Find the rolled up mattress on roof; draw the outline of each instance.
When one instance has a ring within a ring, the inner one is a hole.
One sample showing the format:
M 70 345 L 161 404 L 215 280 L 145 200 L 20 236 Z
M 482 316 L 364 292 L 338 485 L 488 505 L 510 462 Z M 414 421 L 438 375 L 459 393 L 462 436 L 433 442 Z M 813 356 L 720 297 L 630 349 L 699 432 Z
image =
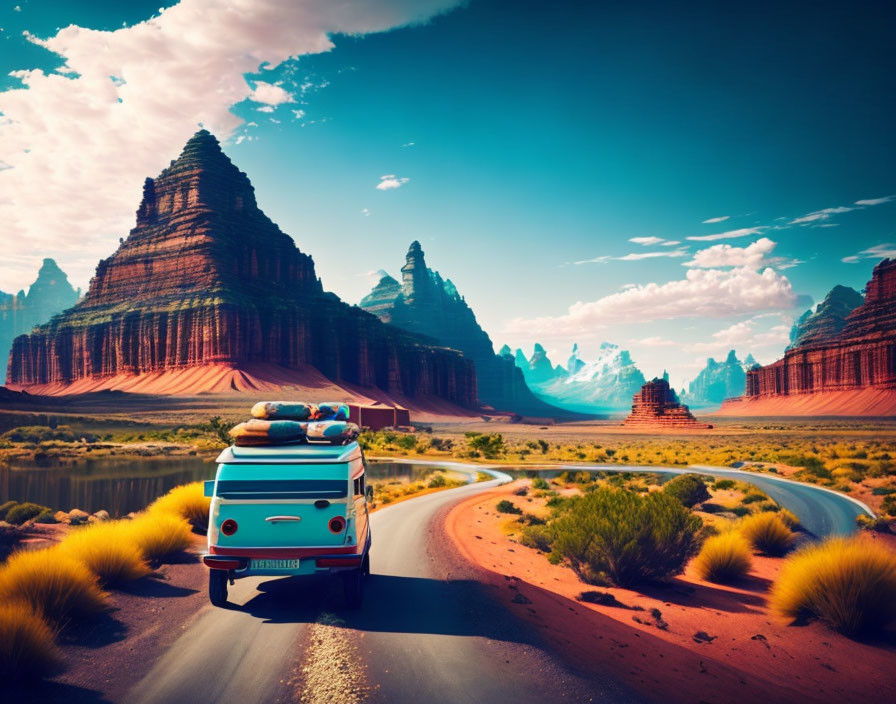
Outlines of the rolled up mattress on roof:
M 319 421 L 309 423 L 307 430 L 307 438 L 310 440 L 326 440 L 335 443 L 340 443 L 344 444 L 356 440 L 360 432 L 359 428 L 356 424 L 343 421 Z
M 303 402 L 284 402 L 259 402 L 254 405 L 250 412 L 253 418 L 269 420 L 275 419 L 280 420 L 307 421 L 314 418 L 318 412 L 318 407 L 314 404 Z
M 281 420 L 273 421 L 267 420 L 254 419 L 239 424 L 228 431 L 237 446 L 261 445 L 300 442 L 306 439 L 308 422 Z

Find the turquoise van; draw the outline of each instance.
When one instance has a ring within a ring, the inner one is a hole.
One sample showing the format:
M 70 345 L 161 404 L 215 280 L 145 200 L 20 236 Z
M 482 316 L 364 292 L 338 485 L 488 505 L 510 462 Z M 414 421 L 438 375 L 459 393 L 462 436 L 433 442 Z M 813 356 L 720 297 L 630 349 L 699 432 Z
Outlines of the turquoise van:
M 211 496 L 208 535 L 208 552 L 202 558 L 209 571 L 209 597 L 212 604 L 223 607 L 227 602 L 228 584 L 247 576 L 300 576 L 338 574 L 343 581 L 346 604 L 353 609 L 362 604 L 365 578 L 369 575 L 371 538 L 368 514 L 368 501 L 372 496 L 372 488 L 367 488 L 363 453 L 357 441 L 342 445 L 308 443 L 250 447 L 232 446 L 223 451 L 217 459 L 218 467 L 215 479 L 205 483 L 206 496 Z

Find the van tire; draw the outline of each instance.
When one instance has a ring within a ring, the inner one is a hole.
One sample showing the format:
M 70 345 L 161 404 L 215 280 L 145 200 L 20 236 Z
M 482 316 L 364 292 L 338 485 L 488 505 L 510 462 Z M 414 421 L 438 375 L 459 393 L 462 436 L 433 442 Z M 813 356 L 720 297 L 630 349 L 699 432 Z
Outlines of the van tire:
M 344 594 L 346 606 L 350 609 L 357 609 L 361 607 L 363 602 L 364 586 L 364 573 L 362 568 L 359 568 L 344 572 L 342 576 L 343 582 Z
M 209 598 L 211 603 L 217 607 L 222 607 L 227 604 L 228 590 L 228 575 L 227 570 L 209 569 Z

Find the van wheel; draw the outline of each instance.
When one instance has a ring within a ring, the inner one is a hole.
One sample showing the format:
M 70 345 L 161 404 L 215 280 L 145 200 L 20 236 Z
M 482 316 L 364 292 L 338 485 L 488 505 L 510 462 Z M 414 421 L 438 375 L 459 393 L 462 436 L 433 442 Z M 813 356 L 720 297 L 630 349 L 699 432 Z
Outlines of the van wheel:
M 344 594 L 346 605 L 349 609 L 357 609 L 361 607 L 363 601 L 364 585 L 364 575 L 363 568 L 359 568 L 343 573 L 342 577 L 343 581 Z
M 227 581 L 228 575 L 227 570 L 209 569 L 209 597 L 210 601 L 214 606 L 221 607 L 227 604 L 228 588 Z

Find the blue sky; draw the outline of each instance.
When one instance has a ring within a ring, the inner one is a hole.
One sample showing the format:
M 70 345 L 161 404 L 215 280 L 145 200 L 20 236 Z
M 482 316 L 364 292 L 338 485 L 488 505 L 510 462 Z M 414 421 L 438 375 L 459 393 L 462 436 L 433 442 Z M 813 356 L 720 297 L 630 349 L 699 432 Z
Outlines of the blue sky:
M 225 139 L 225 150 L 252 179 L 261 206 L 316 262 L 325 286 L 354 304 L 368 291 L 379 268 L 396 275 L 410 240 L 420 239 L 430 265 L 455 281 L 497 346 L 544 344 L 554 361 L 564 361 L 574 340 L 587 360 L 603 339 L 625 346 L 648 377 L 668 366 L 678 387 L 693 377 L 707 355 L 723 356 L 729 346 L 771 362 L 783 349 L 790 320 L 838 282 L 862 289 L 879 254 L 896 249 L 895 171 L 893 9 L 882 3 L 670 3 L 492 2 L 374 2 L 375 16 L 332 18 L 324 2 L 304 2 L 323 28 L 348 28 L 355 36 L 333 35 L 331 49 L 320 53 L 318 33 L 296 26 L 303 43 L 291 47 L 278 26 L 295 21 L 282 2 L 260 1 L 253 33 L 210 22 L 220 36 L 234 30 L 233 51 L 268 59 L 272 68 L 245 70 L 244 92 L 231 80 L 219 91 L 235 97 L 213 111 L 190 96 L 231 69 L 225 44 L 209 63 L 163 64 L 155 87 L 136 71 L 161 49 L 141 36 L 107 48 L 112 31 L 159 14 L 160 3 L 55 3 L 32 0 L 0 8 L 0 91 L 0 110 L 15 126 L 0 125 L 0 160 L 14 167 L 0 171 L 0 209 L 12 208 L 14 226 L 0 240 L 26 242 L 0 270 L 0 290 L 15 290 L 30 281 L 42 256 L 54 256 L 82 287 L 100 256 L 108 256 L 132 224 L 143 176 L 156 174 L 200 121 Z M 118 105 L 93 83 L 88 96 L 37 77 L 23 97 L 21 69 L 57 70 L 65 59 L 21 36 L 24 30 L 46 40 L 71 23 L 99 32 L 64 35 L 51 47 L 82 68 L 74 82 L 122 69 L 126 91 Z M 112 183 L 86 219 L 71 181 Z M 175 21 L 200 0 L 185 0 L 161 16 L 170 26 L 165 53 L 179 50 Z M 110 154 L 135 154 L 128 164 L 111 166 Z M 66 203 L 27 217 L 49 198 Z M 138 113 L 116 115 L 136 100 L 147 106 Z M 65 126 L 46 118 L 71 110 Z M 59 224 L 78 221 L 82 236 Z

